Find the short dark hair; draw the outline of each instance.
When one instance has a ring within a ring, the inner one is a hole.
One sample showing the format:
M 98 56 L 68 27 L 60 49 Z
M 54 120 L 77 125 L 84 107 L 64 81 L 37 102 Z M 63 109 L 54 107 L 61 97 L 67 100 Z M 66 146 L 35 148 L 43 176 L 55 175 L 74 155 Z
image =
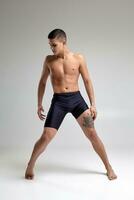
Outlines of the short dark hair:
M 56 38 L 59 39 L 60 38 L 65 40 L 66 41 L 67 40 L 67 36 L 65 32 L 66 31 L 64 31 L 61 29 L 55 29 L 51 31 L 48 35 L 48 39 L 52 39 Z

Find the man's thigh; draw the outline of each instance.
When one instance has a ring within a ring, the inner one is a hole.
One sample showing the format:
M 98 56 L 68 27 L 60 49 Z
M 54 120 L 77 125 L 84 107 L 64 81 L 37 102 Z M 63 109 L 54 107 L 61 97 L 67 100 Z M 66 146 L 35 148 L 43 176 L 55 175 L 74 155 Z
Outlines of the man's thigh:
M 48 112 L 47 115 L 44 125 L 44 128 L 46 128 L 46 130 L 52 130 L 49 128 L 53 128 L 57 130 L 58 130 L 64 118 L 67 113 L 67 112 L 63 110 L 61 106 L 54 102 L 53 102 L 50 107 Z
M 76 119 L 80 126 L 84 131 L 87 130 L 95 129 L 94 128 L 94 121 L 91 115 L 91 112 L 89 108 L 87 109 L 82 113 L 81 113 L 79 117 L 77 118 Z

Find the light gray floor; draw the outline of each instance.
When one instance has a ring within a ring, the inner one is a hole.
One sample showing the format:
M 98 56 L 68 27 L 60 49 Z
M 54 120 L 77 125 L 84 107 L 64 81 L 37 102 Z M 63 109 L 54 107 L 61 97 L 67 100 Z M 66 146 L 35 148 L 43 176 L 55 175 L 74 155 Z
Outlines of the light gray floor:
M 134 165 L 134 149 L 128 149 L 123 148 L 117 149 L 107 149 L 107 152 L 112 165 L 118 176 L 118 179 L 111 181 L 110 182 L 105 174 L 106 171 L 103 164 L 98 156 L 91 147 L 85 147 L 84 149 L 76 147 L 67 149 L 60 148 L 58 149 L 53 149 L 51 145 L 46 150 L 38 159 L 35 166 L 35 180 L 28 180 L 24 179 L 24 174 L 27 162 L 29 158 L 31 151 L 29 148 L 24 150 L 17 148 L 14 150 L 1 150 L 0 169 L 0 200 L 7 200 L 11 199 L 18 200 L 45 200 L 90 200 L 88 199 L 97 200 L 111 200 L 118 199 L 127 200 L 134 200 L 134 192 L 133 188 L 134 182 L 134 171 L 133 173 Z

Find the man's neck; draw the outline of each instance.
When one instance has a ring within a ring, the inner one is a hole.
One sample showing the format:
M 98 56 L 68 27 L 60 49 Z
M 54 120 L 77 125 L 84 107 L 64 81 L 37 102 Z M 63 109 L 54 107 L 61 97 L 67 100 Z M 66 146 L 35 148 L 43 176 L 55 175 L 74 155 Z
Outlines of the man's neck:
M 70 51 L 66 46 L 63 51 L 64 52 L 62 52 L 58 55 L 56 56 L 59 58 L 65 59 L 70 52 Z

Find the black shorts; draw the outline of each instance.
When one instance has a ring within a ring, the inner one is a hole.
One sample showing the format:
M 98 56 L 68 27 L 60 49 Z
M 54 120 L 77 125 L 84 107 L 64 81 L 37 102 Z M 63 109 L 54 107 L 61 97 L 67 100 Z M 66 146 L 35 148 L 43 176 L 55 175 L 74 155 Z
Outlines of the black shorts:
M 74 92 L 58 93 L 54 93 L 52 98 L 50 107 L 48 112 L 47 115 L 44 125 L 44 127 L 52 127 L 58 129 L 60 126 L 66 114 L 70 112 L 76 119 L 87 109 L 89 109 L 88 105 L 87 104 L 81 94 L 80 91 L 76 91 Z

